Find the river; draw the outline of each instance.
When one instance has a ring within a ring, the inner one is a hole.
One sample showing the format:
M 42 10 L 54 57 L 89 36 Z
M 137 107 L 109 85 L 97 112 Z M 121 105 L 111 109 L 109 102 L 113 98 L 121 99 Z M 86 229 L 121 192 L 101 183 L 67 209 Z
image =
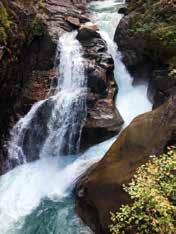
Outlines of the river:
M 109 140 L 98 145 L 92 147 L 81 155 L 71 155 L 72 151 L 78 150 L 79 146 L 81 131 L 85 121 L 86 115 L 86 79 L 84 76 L 84 71 L 81 45 L 76 39 L 76 32 L 67 33 L 61 37 L 58 43 L 58 49 L 62 58 L 59 67 L 60 72 L 58 75 L 58 89 L 55 95 L 34 105 L 28 114 L 18 122 L 16 126 L 12 129 L 12 136 L 9 145 L 9 157 L 13 158 L 19 162 L 19 166 L 4 175 L 0 179 L 0 234 L 86 234 L 91 233 L 91 230 L 83 224 L 74 212 L 74 198 L 73 189 L 76 182 L 80 176 L 93 164 L 101 159 L 111 146 L 115 138 Z M 152 105 L 147 98 L 147 82 L 133 87 L 132 78 L 126 69 L 121 59 L 121 55 L 113 41 L 113 38 L 116 27 L 122 16 L 117 13 L 119 7 L 125 5 L 123 1 L 108 0 L 110 1 L 93 2 L 88 6 L 92 14 L 92 20 L 98 25 L 102 37 L 106 40 L 109 52 L 113 57 L 115 65 L 114 75 L 119 88 L 118 94 L 116 98 L 116 105 L 122 116 L 125 121 L 124 128 L 130 123 L 133 118 L 140 114 L 151 110 Z M 38 112 L 45 104 L 49 105 L 49 114 L 46 119 L 49 132 L 44 139 L 42 138 L 43 143 L 42 148 L 38 151 L 37 144 L 31 142 L 29 146 L 24 146 L 25 136 L 30 128 L 31 130 L 31 139 L 35 134 L 39 134 L 41 125 L 34 123 Z M 25 156 L 26 152 L 30 154 L 38 152 L 38 161 L 26 163 Z M 61 156 L 66 150 L 68 155 L 66 158 Z M 83 113 L 78 118 L 79 112 Z

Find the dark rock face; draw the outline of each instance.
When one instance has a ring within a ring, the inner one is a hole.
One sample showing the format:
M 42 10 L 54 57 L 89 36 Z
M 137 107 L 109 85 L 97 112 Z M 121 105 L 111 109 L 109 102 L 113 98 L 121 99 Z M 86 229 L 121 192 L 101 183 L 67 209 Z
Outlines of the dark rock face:
M 53 57 L 56 47 L 52 42 L 45 25 L 35 13 L 39 11 L 39 7 L 35 2 L 33 5 L 23 4 L 18 1 L 9 1 L 3 0 L 0 6 L 8 17 L 11 18 L 9 24 L 6 18 L 6 23 L 1 28 L 4 33 L 5 37 L 3 41 L 0 41 L 1 48 L 3 48 L 3 52 L 0 59 L 0 110 L 0 167 L 0 173 L 2 173 L 5 167 L 5 163 L 7 155 L 7 150 L 4 145 L 8 137 L 9 129 L 15 124 L 18 119 L 28 111 L 33 103 L 45 97 L 48 91 L 50 84 L 50 79 L 52 79 Z
M 122 204 L 130 203 L 130 200 L 127 193 L 123 190 L 122 185 L 130 182 L 137 168 L 148 161 L 150 155 L 158 155 L 162 153 L 167 145 L 176 143 L 176 96 L 173 96 L 163 105 L 151 112 L 142 115 L 133 120 L 131 124 L 125 129 L 101 161 L 88 170 L 82 178 L 78 182 L 75 190 L 77 202 L 76 207 L 77 212 L 82 219 L 98 234 L 109 233 L 108 226 L 111 222 L 109 212 L 118 210 Z
M 129 10 L 125 7 L 121 7 L 118 11 L 119 14 L 122 14 L 127 15 L 128 11 Z
M 141 37 L 137 38 L 131 38 L 130 31 L 129 33 L 131 18 L 134 16 L 129 15 L 124 17 L 123 17 L 118 26 L 115 33 L 114 40 L 117 42 L 119 50 L 121 50 L 123 54 L 123 60 L 127 67 L 131 72 L 139 66 L 142 61 L 143 64 L 145 59 L 143 55 L 144 53 L 144 42 Z
M 160 69 L 159 68 L 155 70 L 154 69 L 149 86 L 148 95 L 152 102 L 154 99 L 154 103 L 153 108 L 155 108 L 159 106 L 167 100 L 171 95 L 175 95 L 176 93 L 176 76 L 175 74 L 172 78 L 168 76 L 168 71 L 167 67 L 165 70 L 164 68 Z
M 117 28 L 114 38 L 123 54 L 123 60 L 129 70 L 135 78 L 146 79 L 147 77 L 150 81 L 149 92 L 149 97 L 153 102 L 155 108 L 164 103 L 171 95 L 175 94 L 175 84 L 176 80 L 175 69 L 176 47 L 174 41 L 176 7 L 173 1 L 151 1 L 149 6 L 141 1 L 132 1 L 134 0 L 128 2 L 128 15 L 123 18 Z
M 123 124 L 123 120 L 115 106 L 114 102 L 115 96 L 117 92 L 117 86 L 115 82 L 113 73 L 114 67 L 114 63 L 112 58 L 107 51 L 107 47 L 105 42 L 97 31 L 97 27 L 94 25 L 89 23 L 84 25 L 80 27 L 77 37 L 83 46 L 84 50 L 84 56 L 86 63 L 86 73 L 88 81 L 88 92 L 87 101 L 88 113 L 86 125 L 83 129 L 81 144 L 83 149 L 94 144 L 99 143 L 117 134 L 120 130 Z

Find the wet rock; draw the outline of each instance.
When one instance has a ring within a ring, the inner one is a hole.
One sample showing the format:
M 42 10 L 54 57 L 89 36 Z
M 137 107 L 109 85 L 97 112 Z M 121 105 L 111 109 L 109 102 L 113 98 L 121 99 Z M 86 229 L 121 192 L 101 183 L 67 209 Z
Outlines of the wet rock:
M 27 157 L 26 159 L 28 162 L 33 161 L 39 158 L 39 152 L 40 152 L 45 141 L 48 135 L 48 122 L 51 116 L 52 110 L 54 106 L 54 103 L 52 99 L 49 99 L 41 105 L 35 114 L 35 115 L 29 124 L 29 125 L 25 131 L 26 131 L 24 136 L 22 148 L 24 153 Z
M 140 68 L 140 64 L 144 64 L 145 60 L 144 53 L 145 44 L 144 40 L 140 37 L 131 37 L 130 28 L 130 24 L 133 17 L 133 15 L 129 15 L 124 17 L 123 17 L 118 26 L 115 32 L 114 39 L 115 41 L 118 45 L 119 50 L 121 50 L 123 54 L 123 60 L 125 64 L 131 73 L 133 74 L 134 70 L 139 66 Z
M 85 65 L 86 67 L 85 72 L 87 76 L 88 91 L 87 100 L 87 120 L 85 125 L 83 129 L 81 141 L 81 148 L 84 149 L 90 146 L 101 142 L 119 133 L 120 129 L 121 129 L 123 124 L 123 120 L 120 114 L 116 108 L 114 103 L 115 97 L 117 93 L 117 84 L 115 83 L 113 71 L 114 71 L 114 63 L 112 58 L 109 54 L 107 48 L 106 42 L 102 39 L 100 35 L 97 31 L 96 25 L 91 24 L 88 24 L 81 26 L 77 37 L 83 46 L 83 54 L 85 61 Z M 89 35 L 84 36 L 79 36 L 84 28 Z
M 140 166 L 148 161 L 150 155 L 160 155 L 165 149 L 168 144 L 176 144 L 176 137 L 175 133 L 176 129 L 176 96 L 173 96 L 163 105 L 151 112 L 146 113 L 134 119 L 130 125 L 125 129 L 114 143 L 103 159 L 88 170 L 78 182 L 75 190 L 76 196 L 76 210 L 79 215 L 92 229 L 97 234 L 109 233 L 108 226 L 111 223 L 110 218 L 110 211 L 117 211 L 122 204 L 126 204 L 130 202 L 130 199 L 128 195 L 123 189 L 123 184 L 129 183 L 137 169 Z
M 121 7 L 118 11 L 119 14 L 122 14 L 127 15 L 128 11 L 127 7 Z
M 80 41 L 88 41 L 94 38 L 101 38 L 100 34 L 97 31 L 97 27 L 95 25 L 91 24 L 87 24 L 89 23 L 86 24 L 81 26 L 79 30 L 78 31 L 77 39 Z
M 66 18 L 67 23 L 68 22 L 77 28 L 81 27 L 80 26 L 80 22 L 79 18 L 69 16 L 69 17 Z
M 176 76 L 171 78 L 168 77 L 168 70 L 167 68 L 165 69 L 157 69 L 153 71 L 152 77 L 149 83 L 148 96 L 153 103 L 154 103 L 153 108 L 155 108 L 159 106 L 165 102 L 170 96 L 175 94 L 176 92 Z

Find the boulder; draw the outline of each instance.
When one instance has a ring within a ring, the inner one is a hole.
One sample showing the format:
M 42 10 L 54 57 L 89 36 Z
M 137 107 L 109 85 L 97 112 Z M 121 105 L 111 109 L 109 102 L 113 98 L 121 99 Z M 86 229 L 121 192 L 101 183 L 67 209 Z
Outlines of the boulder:
M 83 25 L 82 24 L 78 31 L 77 39 L 80 41 L 88 41 L 94 38 L 101 38 L 100 34 L 97 31 L 97 26 L 93 24 L 89 23 L 87 23 Z
M 80 26 L 80 22 L 79 18 L 74 17 L 70 16 L 68 16 L 67 18 L 66 16 L 66 21 L 70 23 L 72 25 L 76 27 L 74 28 L 79 28 Z
M 86 23 L 81 25 L 80 30 L 85 28 L 89 29 L 93 31 L 98 31 L 99 30 L 97 26 L 98 25 L 96 25 L 91 22 L 86 22 Z
M 124 130 L 101 161 L 96 164 L 86 172 L 78 182 L 75 189 L 76 199 L 76 210 L 78 214 L 83 220 L 96 234 L 105 234 L 109 233 L 108 226 L 111 223 L 110 218 L 110 211 L 117 211 L 122 204 L 126 204 L 130 202 L 130 199 L 128 195 L 123 189 L 123 184 L 128 184 L 131 180 L 138 167 L 147 162 L 151 155 L 158 155 L 164 152 L 167 145 L 176 143 L 176 96 L 172 96 L 165 104 L 150 112 L 141 115 L 133 120 L 131 124 Z

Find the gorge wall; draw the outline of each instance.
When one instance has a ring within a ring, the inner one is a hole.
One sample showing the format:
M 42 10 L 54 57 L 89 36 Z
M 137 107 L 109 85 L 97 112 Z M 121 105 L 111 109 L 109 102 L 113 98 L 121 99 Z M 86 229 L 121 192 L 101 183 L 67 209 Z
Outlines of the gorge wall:
M 158 107 L 172 95 L 176 93 L 176 54 L 176 40 L 175 42 L 176 35 L 175 33 L 176 29 L 175 25 L 176 15 L 176 5 L 175 1 L 170 0 L 152 1 L 154 0 L 146 1 L 136 1 L 130 0 L 128 3 L 128 10 L 125 11 L 126 15 L 121 21 L 116 31 L 114 38 L 123 54 L 123 60 L 126 65 L 133 76 L 144 79 L 148 77 L 150 78 L 150 83 L 148 95 L 150 99 L 154 102 L 154 108 Z

